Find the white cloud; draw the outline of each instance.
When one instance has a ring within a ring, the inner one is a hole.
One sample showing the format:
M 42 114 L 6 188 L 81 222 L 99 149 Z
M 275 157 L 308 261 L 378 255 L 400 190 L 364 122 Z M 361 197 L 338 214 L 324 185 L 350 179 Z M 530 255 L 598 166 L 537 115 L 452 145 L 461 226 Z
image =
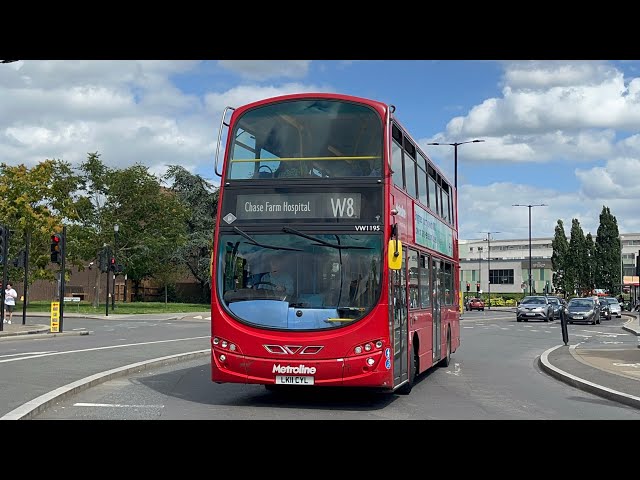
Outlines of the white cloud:
M 311 61 L 307 60 L 221 60 L 217 63 L 224 68 L 240 75 L 241 77 L 257 81 L 266 80 L 274 78 L 304 78 L 307 74 Z
M 461 226 L 460 239 L 475 239 L 483 237 L 481 232 L 499 232 L 494 238 L 529 238 L 529 209 L 525 207 L 514 207 L 513 204 L 547 204 L 547 206 L 531 207 L 531 237 L 553 237 L 558 218 L 563 221 L 566 233 L 569 237 L 572 219 L 577 217 L 586 235 L 589 231 L 595 237 L 599 223 L 599 216 L 605 204 L 618 219 L 620 232 L 640 232 L 640 218 L 637 214 L 636 202 L 627 200 L 611 198 L 604 199 L 598 196 L 581 192 L 562 193 L 552 189 L 539 189 L 528 185 L 505 182 L 497 182 L 485 187 L 462 185 L 459 190 L 460 213 L 459 222 Z
M 625 83 L 624 74 L 611 66 L 595 63 L 561 65 L 555 62 L 534 63 L 523 66 L 519 64 L 507 67 L 504 78 L 503 98 L 488 98 L 480 104 L 472 108 L 466 116 L 453 118 L 446 127 L 447 137 L 466 137 L 538 134 L 542 132 L 558 130 L 572 132 L 582 129 L 615 128 L 637 131 L 640 127 L 640 78 L 635 78 Z
M 208 111 L 220 116 L 226 106 L 231 106 L 235 107 L 263 99 L 288 94 L 310 92 L 327 92 L 331 91 L 329 87 L 325 87 L 295 83 L 289 83 L 278 87 L 270 86 L 239 86 L 222 93 L 210 93 L 205 96 L 205 104 Z

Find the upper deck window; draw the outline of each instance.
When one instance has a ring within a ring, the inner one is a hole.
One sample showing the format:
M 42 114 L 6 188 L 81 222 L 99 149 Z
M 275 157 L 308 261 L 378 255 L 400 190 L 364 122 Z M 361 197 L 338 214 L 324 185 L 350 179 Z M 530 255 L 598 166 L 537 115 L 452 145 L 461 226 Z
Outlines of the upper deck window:
M 248 111 L 239 118 L 231 133 L 232 138 L 227 179 L 291 178 L 381 177 L 382 172 L 383 130 L 382 121 L 377 113 L 370 107 L 350 102 L 317 99 L 288 101 L 261 106 Z

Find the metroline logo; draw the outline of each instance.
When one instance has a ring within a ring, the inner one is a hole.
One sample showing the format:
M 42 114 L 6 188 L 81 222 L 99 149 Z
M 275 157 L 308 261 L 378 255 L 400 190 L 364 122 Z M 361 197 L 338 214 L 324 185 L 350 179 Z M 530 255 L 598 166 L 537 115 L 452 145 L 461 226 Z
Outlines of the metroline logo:
M 279 364 L 277 365 L 273 365 L 272 373 L 289 374 L 316 374 L 316 367 L 307 367 L 302 364 L 298 366 L 282 366 Z

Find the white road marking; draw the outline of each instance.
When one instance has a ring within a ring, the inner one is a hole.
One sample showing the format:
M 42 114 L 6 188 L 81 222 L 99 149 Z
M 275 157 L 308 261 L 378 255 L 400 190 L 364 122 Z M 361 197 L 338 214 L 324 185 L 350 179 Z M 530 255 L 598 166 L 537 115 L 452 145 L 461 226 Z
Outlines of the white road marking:
M 197 319 L 201 319 L 204 318 L 200 315 L 196 315 L 198 316 L 194 316 L 193 318 Z
M 98 407 L 121 408 L 164 408 L 164 405 L 135 405 L 113 404 L 91 403 L 86 403 L 80 402 L 75 404 L 72 406 L 81 407 Z
M 447 374 L 451 374 L 457 376 L 459 376 L 460 372 L 460 364 L 458 363 L 454 363 L 454 371 L 448 370 L 446 372 Z
M 0 355 L 0 358 L 9 357 L 13 357 L 25 355 L 39 355 L 46 354 L 54 352 L 55 351 L 47 351 L 43 352 L 27 352 L 11 354 Z
M 640 368 L 640 363 L 613 363 L 614 366 L 622 366 L 627 367 Z
M 473 329 L 475 327 L 471 326 L 463 326 L 463 328 L 469 329 Z
M 539 332 L 539 330 L 535 329 L 533 329 L 529 331 L 533 332 Z
M 145 345 L 157 344 L 192 340 L 210 338 L 210 336 L 202 336 L 198 337 L 193 337 L 180 339 L 176 339 L 156 341 L 127 344 L 99 347 L 75 350 L 55 352 L 50 352 L 39 354 L 31 354 L 30 356 L 18 358 L 8 358 L 0 361 L 2 363 L 25 360 L 47 356 L 61 355 L 68 354 L 112 349 L 138 346 Z
M 607 344 L 621 344 L 625 342 L 615 341 L 605 341 L 602 343 Z

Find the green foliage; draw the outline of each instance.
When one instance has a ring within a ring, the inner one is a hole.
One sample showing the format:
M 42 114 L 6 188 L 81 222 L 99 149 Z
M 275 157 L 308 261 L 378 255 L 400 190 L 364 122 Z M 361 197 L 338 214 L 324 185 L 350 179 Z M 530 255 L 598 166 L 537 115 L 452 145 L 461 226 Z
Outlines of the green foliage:
M 176 248 L 172 260 L 175 264 L 184 266 L 199 282 L 203 291 L 210 292 L 211 284 L 210 267 L 213 244 L 213 235 L 218 204 L 219 190 L 199 175 L 193 175 L 181 166 L 171 165 L 163 179 L 171 181 L 171 190 L 188 213 L 186 224 L 185 241 Z
M 567 272 L 567 253 L 569 249 L 569 244 L 565 232 L 562 220 L 558 220 L 555 229 L 555 233 L 552 242 L 553 253 L 552 254 L 553 281 L 553 285 L 557 287 L 563 292 L 570 291 L 572 287 L 566 274 Z
M 49 251 L 50 235 L 54 232 L 61 232 L 63 224 L 74 221 L 78 218 L 76 193 L 81 179 L 73 173 L 69 164 L 61 160 L 51 160 L 47 159 L 30 169 L 23 165 L 11 166 L 0 164 L 0 222 L 7 225 L 13 233 L 10 243 L 10 258 L 14 257 L 20 249 L 25 248 L 26 236 L 30 237 L 29 267 L 28 278 L 30 284 L 36 279 L 54 279 L 54 272 L 49 266 Z M 10 268 L 9 277 L 22 276 L 24 271 Z M 68 255 L 68 264 L 73 264 L 77 259 L 72 255 Z
M 597 288 L 603 288 L 613 292 L 620 292 L 622 280 L 620 277 L 620 267 L 621 249 L 620 236 L 616 217 L 612 215 L 608 207 L 603 206 L 600 216 L 600 224 L 598 228 L 595 245 L 596 254 L 597 260 L 596 264 L 595 281 Z

